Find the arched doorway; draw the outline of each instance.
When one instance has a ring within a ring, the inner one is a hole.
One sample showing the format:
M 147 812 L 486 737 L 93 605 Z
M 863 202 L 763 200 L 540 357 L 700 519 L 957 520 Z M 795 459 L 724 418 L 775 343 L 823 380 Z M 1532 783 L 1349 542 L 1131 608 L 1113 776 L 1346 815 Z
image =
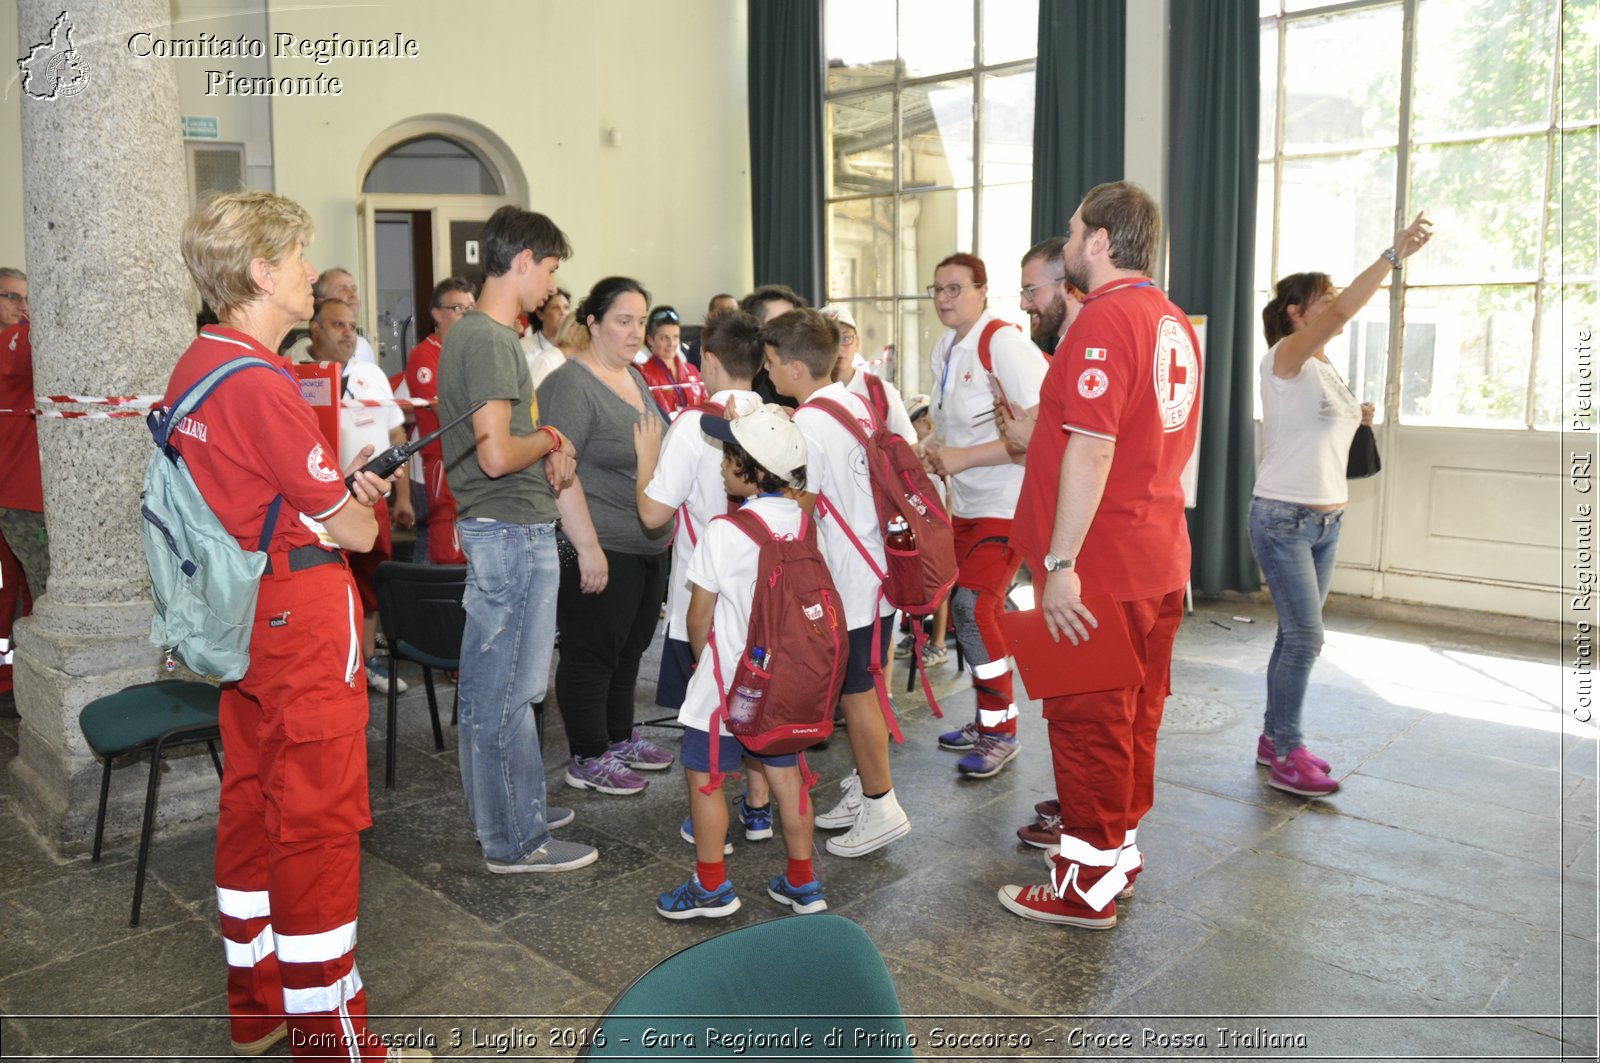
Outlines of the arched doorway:
M 435 282 L 448 276 L 464 276 L 479 286 L 483 280 L 475 243 L 484 221 L 502 204 L 527 202 L 528 190 L 522 168 L 501 138 L 476 123 L 454 116 L 421 116 L 391 127 L 373 141 L 363 156 L 356 174 L 365 287 L 369 294 L 366 324 L 386 373 L 401 372 L 408 350 L 431 331 L 428 301 Z

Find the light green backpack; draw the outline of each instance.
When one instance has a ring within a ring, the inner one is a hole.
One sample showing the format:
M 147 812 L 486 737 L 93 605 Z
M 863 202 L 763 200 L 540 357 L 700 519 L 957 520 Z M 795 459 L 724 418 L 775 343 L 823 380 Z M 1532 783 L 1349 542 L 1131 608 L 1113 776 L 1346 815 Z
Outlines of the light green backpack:
M 200 492 L 184 460 L 169 444 L 170 434 L 197 409 L 223 380 L 241 370 L 254 367 L 275 369 L 261 358 L 242 356 L 221 365 L 188 389 L 171 409 L 152 410 L 147 419 L 156 447 L 147 466 L 141 498 L 142 536 L 150 575 L 155 610 L 149 640 L 167 652 L 170 671 L 173 653 L 195 674 L 222 681 L 240 680 L 248 668 L 250 635 L 260 579 L 267 563 L 266 551 L 283 498 L 275 497 L 267 512 L 257 552 L 244 550 L 221 523 Z

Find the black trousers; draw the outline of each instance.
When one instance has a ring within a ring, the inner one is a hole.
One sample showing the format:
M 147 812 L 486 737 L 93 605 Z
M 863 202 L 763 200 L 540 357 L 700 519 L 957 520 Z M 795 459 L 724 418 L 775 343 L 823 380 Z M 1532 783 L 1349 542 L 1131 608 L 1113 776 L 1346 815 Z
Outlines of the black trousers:
M 634 700 L 641 657 L 654 636 L 670 571 L 670 551 L 645 556 L 604 550 L 610 570 L 607 585 L 599 594 L 582 594 L 575 555 L 563 551 L 557 617 L 562 644 L 555 679 L 556 694 L 572 755 L 589 758 L 603 754 L 610 743 L 628 739 L 634 723 Z

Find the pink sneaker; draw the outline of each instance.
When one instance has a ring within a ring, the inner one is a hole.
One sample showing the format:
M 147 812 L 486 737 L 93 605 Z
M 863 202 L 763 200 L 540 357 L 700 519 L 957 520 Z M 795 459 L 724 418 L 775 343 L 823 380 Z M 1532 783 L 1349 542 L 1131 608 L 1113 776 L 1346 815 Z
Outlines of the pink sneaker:
M 1341 785 L 1316 764 L 1316 759 L 1302 747 L 1294 750 L 1283 760 L 1273 758 L 1268 783 L 1272 787 L 1286 792 L 1308 797 L 1319 797 L 1333 794 Z
M 1256 765 L 1270 767 L 1276 756 L 1275 746 L 1264 732 L 1258 738 L 1258 744 L 1256 754 Z M 1330 771 L 1331 767 L 1330 763 L 1306 750 L 1307 755 L 1312 763 L 1322 772 L 1326 774 Z

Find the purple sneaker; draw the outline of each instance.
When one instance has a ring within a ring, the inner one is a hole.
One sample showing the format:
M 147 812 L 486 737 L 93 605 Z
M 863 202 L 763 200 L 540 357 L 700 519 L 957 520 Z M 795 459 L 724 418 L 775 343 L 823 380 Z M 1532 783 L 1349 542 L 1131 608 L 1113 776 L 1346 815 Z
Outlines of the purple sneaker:
M 1340 784 L 1316 765 L 1311 755 L 1303 747 L 1293 750 L 1286 758 L 1273 760 L 1267 785 L 1285 792 L 1308 797 L 1319 797 L 1331 794 L 1339 789 Z
M 1258 738 L 1256 757 L 1257 765 L 1270 767 L 1276 756 L 1275 746 L 1264 732 Z M 1325 774 L 1329 772 L 1331 768 L 1330 763 L 1307 750 L 1305 751 L 1312 764 Z
M 958 769 L 965 777 L 977 779 L 989 778 L 999 773 L 1010 760 L 1016 757 L 1019 751 L 1018 739 L 1014 736 L 980 733 L 973 748 L 958 761 Z
M 616 758 L 613 749 L 595 758 L 571 757 L 564 779 L 569 786 L 580 789 L 593 789 L 604 794 L 627 795 L 643 792 L 647 785 L 646 780 Z
M 610 745 L 609 752 L 625 766 L 636 771 L 655 771 L 666 770 L 673 763 L 674 755 L 648 741 L 640 736 L 639 730 L 636 726 L 632 732 L 630 738 Z
M 938 744 L 941 749 L 959 752 L 967 752 L 973 748 L 980 733 L 976 722 L 969 722 L 958 729 L 941 734 L 938 739 Z

